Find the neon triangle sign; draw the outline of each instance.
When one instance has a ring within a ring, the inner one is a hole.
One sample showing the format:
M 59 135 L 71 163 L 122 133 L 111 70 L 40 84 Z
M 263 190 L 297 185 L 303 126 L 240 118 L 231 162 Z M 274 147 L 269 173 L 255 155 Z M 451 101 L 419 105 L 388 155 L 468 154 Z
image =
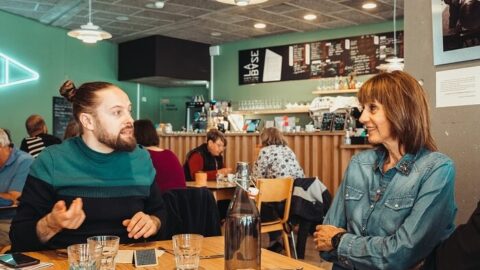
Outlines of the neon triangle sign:
M 17 61 L 9 57 L 2 53 L 0 53 L 0 88 L 7 87 L 13 85 L 25 83 L 30 81 L 39 80 L 39 74 L 35 71 L 29 68 Z

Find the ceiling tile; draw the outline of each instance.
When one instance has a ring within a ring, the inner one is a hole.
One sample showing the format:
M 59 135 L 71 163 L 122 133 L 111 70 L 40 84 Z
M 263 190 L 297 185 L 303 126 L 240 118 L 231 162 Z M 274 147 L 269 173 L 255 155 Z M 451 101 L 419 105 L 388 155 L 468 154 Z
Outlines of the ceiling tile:
M 297 7 L 286 4 L 276 4 L 278 5 L 274 5 L 262 8 L 262 10 L 273 13 L 284 13 L 294 11 L 299 9 Z
M 99 9 L 97 10 L 107 11 L 112 13 L 125 14 L 129 15 L 139 11 L 140 9 L 138 8 L 115 4 L 109 4 L 94 2 L 92 2 L 92 9 Z
M 303 10 L 297 10 L 290 12 L 284 13 L 284 15 L 288 16 L 294 19 L 296 19 L 307 22 L 315 24 L 328 22 L 334 20 L 335 20 L 335 18 L 324 15 L 318 12 L 314 12 L 305 10 L 301 9 Z M 318 17 L 314 20 L 310 21 L 307 21 L 302 17 L 307 14 L 314 14 Z
M 176 21 L 188 18 L 188 16 L 186 15 L 173 14 L 160 11 L 144 10 L 135 14 L 135 16 L 151 18 L 155 18 L 159 20 Z
M 349 21 L 353 22 L 357 24 L 362 24 L 373 23 L 382 21 L 382 19 L 376 16 L 375 17 L 358 11 L 356 10 L 345 10 L 347 11 L 336 12 L 331 14 L 331 16 L 337 17 Z
M 126 41 L 150 35 L 157 34 L 215 44 L 281 33 L 302 32 L 325 28 L 329 29 L 382 21 L 390 21 L 393 15 L 393 0 L 377 0 L 380 6 L 375 10 L 367 11 L 360 8 L 361 0 L 270 0 L 261 4 L 242 7 L 221 3 L 214 0 L 167 0 L 164 9 L 149 9 L 144 6 L 154 0 L 92 0 L 92 19 L 93 23 L 114 34 L 113 42 Z M 70 29 L 79 27 L 88 21 L 88 0 L 0 0 L 0 10 L 33 19 L 49 25 Z M 308 11 L 317 15 L 317 20 L 306 22 L 303 17 Z M 404 0 L 398 0 L 397 17 L 402 19 Z M 267 28 L 262 30 L 252 28 L 255 22 L 263 22 L 267 24 Z M 118 16 L 127 16 L 129 21 L 117 21 Z M 212 32 L 220 32 L 222 36 L 216 37 L 211 35 Z
M 120 22 L 116 21 L 118 22 L 113 22 L 107 25 L 110 27 L 113 27 L 123 29 L 133 30 L 142 31 L 153 28 L 152 27 L 152 26 L 128 23 L 129 22 Z

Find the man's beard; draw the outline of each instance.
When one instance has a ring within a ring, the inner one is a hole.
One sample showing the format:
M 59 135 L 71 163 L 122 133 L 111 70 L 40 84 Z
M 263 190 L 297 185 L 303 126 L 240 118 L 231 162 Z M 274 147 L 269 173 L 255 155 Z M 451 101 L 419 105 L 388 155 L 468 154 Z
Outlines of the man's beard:
M 96 124 L 97 129 L 94 130 L 94 134 L 97 138 L 98 141 L 115 150 L 116 151 L 125 151 L 132 152 L 136 147 L 137 143 L 134 135 L 127 139 L 122 138 L 121 133 L 128 129 L 133 129 L 133 126 L 130 125 L 124 128 L 119 132 L 117 136 L 108 133 L 99 122 L 100 121 L 96 120 Z

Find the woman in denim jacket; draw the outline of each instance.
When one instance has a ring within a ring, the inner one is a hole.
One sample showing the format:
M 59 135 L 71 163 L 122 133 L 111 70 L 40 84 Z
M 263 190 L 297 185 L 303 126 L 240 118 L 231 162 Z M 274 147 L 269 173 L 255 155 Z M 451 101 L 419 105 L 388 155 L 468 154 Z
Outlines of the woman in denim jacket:
M 369 79 L 361 88 L 358 94 L 359 101 L 364 107 L 360 120 L 368 131 L 368 141 L 377 148 L 359 153 L 353 157 L 345 173 L 344 179 L 324 220 L 324 225 L 319 225 L 314 235 L 317 249 L 321 251 L 322 257 L 334 263 L 333 269 L 410 269 L 420 265 L 422 261 L 439 243 L 450 235 L 455 227 L 453 222 L 456 212 L 456 206 L 454 200 L 454 186 L 455 170 L 453 162 L 450 158 L 438 152 L 430 131 L 430 124 L 427 101 L 423 89 L 413 77 L 401 71 L 395 71 L 391 73 L 383 73 Z

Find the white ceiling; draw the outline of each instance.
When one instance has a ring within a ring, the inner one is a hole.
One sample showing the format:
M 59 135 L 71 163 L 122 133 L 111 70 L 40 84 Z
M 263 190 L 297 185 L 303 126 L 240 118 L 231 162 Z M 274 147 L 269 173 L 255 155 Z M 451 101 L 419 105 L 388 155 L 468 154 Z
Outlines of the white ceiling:
M 393 0 L 376 0 L 378 6 L 375 10 L 368 11 L 360 8 L 364 0 L 270 0 L 261 4 L 242 7 L 221 3 L 214 0 L 167 0 L 163 9 L 149 9 L 144 6 L 153 0 L 92 0 L 92 22 L 113 35 L 113 41 L 117 43 L 157 34 L 211 44 L 217 44 L 269 35 L 294 32 L 303 32 L 344 27 L 393 20 Z M 78 28 L 88 21 L 88 0 L 0 0 L 0 10 L 26 17 L 53 26 L 69 29 Z M 403 18 L 403 0 L 397 0 L 397 18 Z M 307 21 L 302 18 L 307 13 L 317 14 L 317 19 L 313 21 Z M 267 29 L 254 29 L 253 24 L 257 22 L 267 23 Z M 116 18 L 120 16 L 127 16 L 129 21 L 121 21 Z M 213 32 L 221 33 L 221 36 L 212 36 Z

